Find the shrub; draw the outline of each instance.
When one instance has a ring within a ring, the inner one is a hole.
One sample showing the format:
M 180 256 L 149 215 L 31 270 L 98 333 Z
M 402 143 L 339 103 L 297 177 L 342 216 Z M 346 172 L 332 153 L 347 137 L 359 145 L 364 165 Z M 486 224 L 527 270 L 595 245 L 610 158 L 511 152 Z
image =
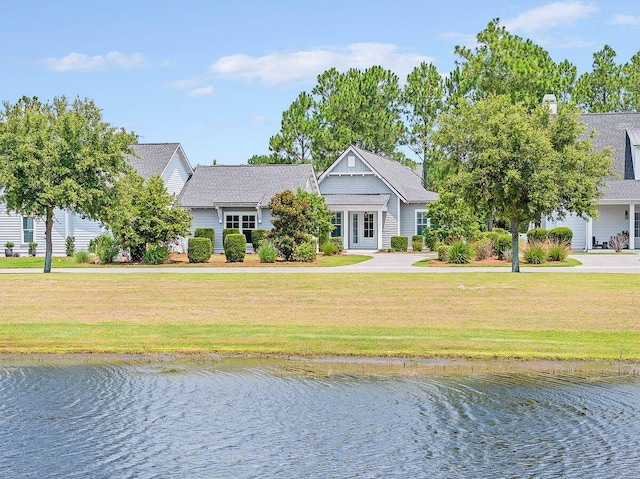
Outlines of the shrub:
M 188 239 L 188 258 L 190 263 L 203 263 L 208 262 L 211 256 L 212 252 L 212 244 L 210 238 L 200 237 L 196 237 Z
M 167 262 L 169 258 L 169 251 L 168 247 L 164 246 L 155 246 L 153 247 L 149 247 L 145 253 L 142 262 L 146 264 L 162 264 Z
M 437 247 L 437 244 L 439 240 L 437 233 L 435 229 L 430 227 L 423 228 L 424 243 L 430 251 L 436 251 Z
M 239 234 L 241 233 L 239 229 L 237 228 L 227 228 L 223 229 L 223 246 L 226 239 L 226 236 L 229 234 Z M 245 237 L 245 241 L 246 243 L 246 239 Z
M 505 251 L 511 250 L 512 246 L 512 239 L 511 235 L 502 235 L 498 236 L 494 244 L 494 253 L 500 260 L 506 260 Z
M 623 232 L 611 237 L 609 241 L 610 246 L 614 249 L 616 253 L 619 252 L 627 246 L 628 242 L 628 235 Z
M 70 257 L 74 256 L 75 248 L 75 237 L 71 236 L 67 236 L 65 240 L 65 247 L 66 257 Z
M 422 251 L 423 249 L 424 241 L 424 237 L 421 235 L 415 235 L 413 236 L 412 237 L 412 247 L 413 251 Z
M 109 234 L 102 234 L 90 240 L 89 247 L 89 252 L 95 253 L 102 263 L 112 263 L 119 251 L 119 247 L 113 237 Z
M 79 264 L 88 263 L 90 262 L 90 256 L 88 252 L 83 250 L 81 250 L 74 253 L 74 262 Z
M 391 244 L 391 250 L 397 252 L 406 252 L 408 248 L 408 236 L 392 236 L 390 246 Z
M 238 233 L 228 233 L 224 241 L 224 251 L 227 262 L 243 262 L 246 252 L 246 238 L 244 234 Z
M 487 236 L 483 236 L 475 242 L 473 246 L 475 253 L 475 259 L 480 261 L 488 258 L 492 256 L 493 252 L 493 243 L 491 239 Z
M 340 235 L 340 237 L 333 237 L 329 238 L 329 242 L 331 242 L 336 248 L 336 253 L 340 255 L 343 251 L 343 239 Z
M 513 252 L 512 248 L 508 248 L 502 251 L 502 259 L 508 262 L 511 262 L 512 258 Z
M 554 241 L 549 243 L 548 256 L 547 256 L 549 261 L 563 261 L 567 258 L 569 250 L 568 244 L 562 241 Z
M 272 243 L 265 239 L 260 242 L 258 249 L 258 256 L 261 263 L 274 263 L 276 259 L 277 255 L 277 251 L 275 247 Z
M 334 243 L 330 242 L 326 242 L 322 244 L 320 248 L 325 256 L 329 256 L 333 255 L 337 253 L 337 248 Z
M 468 263 L 471 259 L 474 253 L 472 247 L 468 244 L 461 241 L 455 241 L 450 247 L 447 256 L 447 261 L 451 263 L 458 264 L 463 264 Z
M 5 243 L 5 248 L 6 248 L 10 249 L 14 247 L 14 243 L 9 241 Z
M 491 232 L 494 232 L 498 234 L 499 235 L 506 235 L 511 233 L 507 230 L 503 228 L 498 227 L 494 227 Z
M 541 264 L 545 262 L 547 258 L 547 252 L 544 245 L 534 242 L 525 246 L 523 253 L 523 257 L 526 263 L 531 264 Z
M 437 248 L 438 258 L 438 260 L 444 262 L 448 261 L 448 255 L 450 247 L 449 246 L 444 244 L 440 244 Z
M 541 243 L 547 240 L 549 236 L 549 231 L 543 228 L 535 228 L 526 232 L 528 240 L 529 244 L 536 243 Z
M 251 233 L 251 240 L 254 251 L 256 251 L 257 252 L 260 246 L 261 241 L 264 239 L 267 232 L 266 230 L 258 229 L 254 229 Z
M 315 241 L 308 241 L 301 244 L 295 247 L 293 255 L 293 260 L 299 262 L 312 262 L 316 260 L 316 246 Z
M 215 232 L 213 228 L 196 228 L 194 232 L 194 237 L 200 237 L 209 238 L 211 242 L 212 246 L 215 245 Z
M 549 239 L 557 240 L 559 242 L 564 242 L 568 245 L 570 245 L 572 241 L 573 233 L 571 229 L 567 227 L 558 227 L 549 231 Z

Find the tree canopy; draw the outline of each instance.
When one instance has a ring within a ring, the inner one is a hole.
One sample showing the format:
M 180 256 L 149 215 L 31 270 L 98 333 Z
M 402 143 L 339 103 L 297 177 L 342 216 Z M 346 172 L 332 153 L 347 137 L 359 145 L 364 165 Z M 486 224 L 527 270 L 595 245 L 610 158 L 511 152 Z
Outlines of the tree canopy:
M 113 127 L 103 120 L 101 112 L 91 100 L 77 98 L 71 102 L 64 96 L 44 104 L 36 98 L 23 97 L 15 103 L 5 102 L 0 115 L 0 201 L 6 202 L 8 211 L 45 220 L 46 251 L 44 271 L 49 273 L 51 268 L 53 215 L 56 208 L 70 209 L 86 217 L 99 220 L 103 217 L 108 192 L 130 169 L 123 155 L 130 152 L 130 145 L 138 141 L 135 134 Z
M 480 216 L 494 215 L 510 220 L 513 253 L 512 271 L 519 271 L 518 256 L 518 230 L 521 223 L 538 220 L 542 217 L 554 214 L 562 216 L 570 212 L 583 216 L 597 216 L 596 205 L 605 176 L 611 174 L 611 151 L 595 152 L 591 145 L 591 138 L 583 136 L 585 127 L 578 121 L 578 111 L 564 106 L 557 115 L 550 115 L 547 107 L 539 106 L 531 109 L 523 102 L 513 102 L 510 95 L 489 95 L 475 102 L 461 102 L 457 108 L 441 115 L 438 131 L 433 139 L 444 154 L 449 175 L 444 188 L 458 195 Z

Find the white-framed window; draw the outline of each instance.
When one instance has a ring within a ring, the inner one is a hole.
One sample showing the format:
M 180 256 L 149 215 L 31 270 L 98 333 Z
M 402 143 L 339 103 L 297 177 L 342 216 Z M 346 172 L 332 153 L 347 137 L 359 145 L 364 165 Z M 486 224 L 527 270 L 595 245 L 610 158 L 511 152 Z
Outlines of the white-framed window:
M 233 213 L 225 215 L 225 228 L 235 228 L 239 230 L 243 234 L 244 234 L 247 240 L 247 244 L 251 242 L 251 234 L 252 230 L 256 229 L 256 214 L 250 213 Z
M 331 223 L 334 227 L 333 231 L 331 233 L 331 237 L 341 237 L 342 235 L 342 212 L 333 212 L 331 218 Z
M 430 220 L 427 216 L 427 210 L 416 210 L 416 235 L 423 235 L 423 229 L 430 226 Z
M 358 218 L 358 214 L 353 213 L 352 218 L 352 223 L 353 221 L 352 229 L 353 227 L 352 236 L 352 242 L 356 244 L 359 243 L 359 236 L 358 223 L 359 219 Z
M 634 237 L 636 238 L 640 237 L 640 212 L 635 212 L 634 223 Z
M 374 213 L 365 212 L 363 216 L 363 238 L 374 238 Z
M 348 168 L 355 168 L 355 156 L 352 154 L 351 154 L 347 156 L 347 164 Z
M 22 219 L 22 243 L 26 244 L 31 243 L 35 241 L 35 225 L 33 217 L 23 216 Z

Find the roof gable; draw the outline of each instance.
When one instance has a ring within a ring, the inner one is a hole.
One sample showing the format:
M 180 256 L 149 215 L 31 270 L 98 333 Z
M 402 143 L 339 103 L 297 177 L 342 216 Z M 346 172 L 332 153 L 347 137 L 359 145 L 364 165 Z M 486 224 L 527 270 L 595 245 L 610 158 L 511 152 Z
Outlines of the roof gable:
M 146 179 L 157 174 L 161 176 L 167 166 L 178 149 L 181 148 L 179 143 L 160 143 L 158 144 L 136 144 L 131 146 L 133 153 L 126 155 L 126 159 L 129 163 L 137 172 L 141 176 Z M 189 164 L 189 171 L 191 169 Z

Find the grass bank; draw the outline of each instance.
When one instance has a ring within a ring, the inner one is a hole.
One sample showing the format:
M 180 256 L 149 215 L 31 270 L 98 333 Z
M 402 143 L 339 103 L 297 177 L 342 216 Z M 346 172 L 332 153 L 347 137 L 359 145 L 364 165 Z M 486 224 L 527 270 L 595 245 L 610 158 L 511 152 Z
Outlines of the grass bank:
M 209 352 L 317 356 L 326 355 L 559 359 L 640 360 L 640 276 L 635 275 L 451 273 L 435 275 L 393 274 L 259 274 L 191 274 L 79 275 L 0 275 L 0 353 L 140 353 L 151 352 L 196 353 Z

